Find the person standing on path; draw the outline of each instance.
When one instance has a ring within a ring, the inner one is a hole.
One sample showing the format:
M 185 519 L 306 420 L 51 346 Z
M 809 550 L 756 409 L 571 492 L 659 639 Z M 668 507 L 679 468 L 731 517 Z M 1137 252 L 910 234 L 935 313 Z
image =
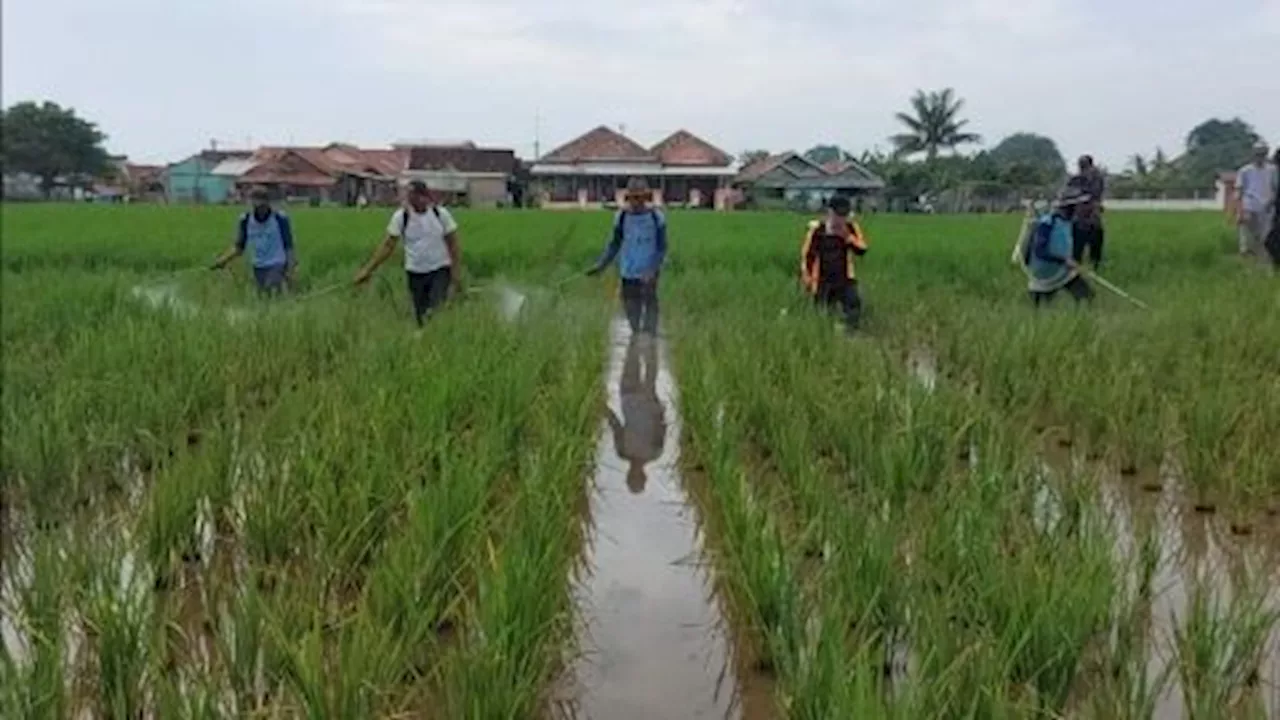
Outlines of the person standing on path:
M 448 209 L 438 205 L 425 182 L 413 181 L 408 184 L 407 203 L 393 214 L 386 230 L 386 235 L 369 260 L 356 274 L 354 281 L 358 286 L 368 281 L 381 264 L 391 256 L 398 241 L 403 238 L 407 284 L 417 324 L 422 328 L 432 312 L 439 308 L 457 288 L 461 271 L 458 226 Z
M 809 222 L 801 250 L 801 275 L 805 288 L 813 297 L 816 305 L 828 309 L 841 308 L 847 331 L 854 332 L 860 327 L 862 303 L 857 287 L 855 258 L 865 255 L 868 249 L 863 231 L 851 217 L 852 209 L 850 198 L 836 195 L 829 203 L 826 218 Z
M 628 183 L 626 194 L 626 207 L 618 212 L 614 220 L 611 238 L 599 260 L 586 273 L 590 276 L 598 275 L 617 259 L 622 286 L 621 291 L 622 304 L 633 333 L 657 334 L 659 319 L 658 284 L 667 249 L 667 225 L 665 215 L 650 205 L 652 193 L 643 178 L 632 178 Z
M 237 224 L 236 238 L 232 246 L 214 261 L 210 269 L 216 270 L 221 269 L 251 248 L 251 262 L 256 283 L 260 292 L 269 295 L 279 294 L 286 283 L 292 284 L 296 259 L 291 222 L 285 214 L 273 208 L 268 191 L 262 187 L 256 187 L 249 194 L 253 208 L 241 216 Z
M 1243 257 L 1256 255 L 1267 238 L 1271 219 L 1275 210 L 1278 180 L 1276 166 L 1268 163 L 1266 144 L 1259 143 L 1255 146 L 1253 161 L 1237 172 L 1237 221 L 1239 237 L 1239 253 Z
M 1105 177 L 1090 155 L 1082 155 L 1078 161 L 1078 174 L 1072 177 L 1068 183 L 1089 197 L 1088 201 L 1078 206 L 1075 211 L 1072 231 L 1073 237 L 1073 248 L 1072 257 L 1076 263 L 1083 264 L 1086 260 L 1086 253 L 1095 268 L 1100 268 L 1103 260 L 1103 247 L 1105 239 L 1105 230 L 1102 217 L 1106 182 Z
M 1051 212 L 1046 213 L 1028 227 L 1029 235 L 1023 244 L 1023 262 L 1029 278 L 1028 289 L 1033 305 L 1037 308 L 1050 302 L 1059 290 L 1065 289 L 1079 302 L 1092 300 L 1094 293 L 1087 281 L 1082 277 L 1079 263 L 1072 257 L 1074 220 L 1075 210 L 1089 201 L 1089 196 L 1077 188 L 1070 185 L 1061 192 Z
M 622 414 L 621 420 L 611 408 L 607 409 L 607 419 L 613 436 L 616 455 L 629 463 L 625 482 L 632 494 L 642 494 L 647 482 L 645 466 L 660 459 L 664 448 L 666 431 L 665 411 L 656 389 L 656 381 L 659 370 L 657 339 L 651 335 L 633 333 L 629 341 L 619 385 L 619 392 Z

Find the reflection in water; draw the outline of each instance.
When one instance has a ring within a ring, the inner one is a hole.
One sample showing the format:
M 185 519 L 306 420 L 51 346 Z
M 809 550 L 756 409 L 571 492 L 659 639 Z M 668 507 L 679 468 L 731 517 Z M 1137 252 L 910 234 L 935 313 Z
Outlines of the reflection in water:
M 625 483 L 633 494 L 643 493 L 647 482 L 645 465 L 657 461 L 661 456 L 665 442 L 666 426 L 664 407 L 657 393 L 657 378 L 659 370 L 657 342 L 651 335 L 635 333 L 628 344 L 619 385 L 619 393 L 622 416 L 620 420 L 611 407 L 607 409 L 607 417 L 613 437 L 616 455 L 629 463 Z
M 664 354 L 660 341 L 650 336 L 627 338 L 626 322 L 615 322 L 608 377 L 611 407 L 601 434 L 597 470 L 592 486 L 585 572 L 575 583 L 574 594 L 578 612 L 578 655 L 570 664 L 556 714 L 574 718 L 754 718 L 773 705 L 768 691 L 742 686 L 724 620 L 702 553 L 702 538 L 696 512 L 685 492 L 679 472 L 679 424 L 673 381 L 660 359 Z

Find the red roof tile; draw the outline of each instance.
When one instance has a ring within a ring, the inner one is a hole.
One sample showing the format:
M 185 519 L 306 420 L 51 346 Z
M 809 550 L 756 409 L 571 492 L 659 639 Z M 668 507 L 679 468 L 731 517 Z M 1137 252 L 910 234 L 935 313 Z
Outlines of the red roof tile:
M 415 147 L 410 150 L 409 169 L 435 171 L 451 169 L 458 172 L 469 173 L 496 173 L 511 174 L 515 172 L 517 165 L 514 150 L 496 149 L 434 146 L 436 147 Z
M 682 128 L 654 146 L 651 151 L 665 165 L 688 166 L 710 166 L 723 167 L 732 164 L 732 158 L 725 152 Z
M 617 132 L 604 126 L 600 126 L 543 156 L 539 162 L 552 163 L 566 163 L 627 160 L 638 161 L 653 161 L 657 158 L 642 146 Z

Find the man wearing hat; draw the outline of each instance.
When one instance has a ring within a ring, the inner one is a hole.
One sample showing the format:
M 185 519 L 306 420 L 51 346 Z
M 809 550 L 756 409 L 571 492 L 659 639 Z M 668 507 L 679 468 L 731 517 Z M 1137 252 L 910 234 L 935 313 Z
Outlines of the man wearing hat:
M 860 324 L 862 303 L 857 287 L 854 258 L 864 256 L 868 249 L 862 229 L 852 219 L 852 205 L 849 197 L 838 195 L 829 200 L 826 218 L 809 222 L 801 250 L 801 278 L 807 292 L 812 295 L 816 304 L 829 309 L 840 308 L 847 328 L 850 332 L 857 330 Z
M 1078 302 L 1092 300 L 1093 290 L 1081 275 L 1080 266 L 1073 257 L 1073 221 L 1077 209 L 1091 200 L 1090 196 L 1077 187 L 1069 185 L 1059 195 L 1051 212 L 1043 214 L 1031 227 L 1024 251 L 1024 265 L 1029 278 L 1028 290 L 1034 305 L 1038 307 L 1049 302 L 1059 290 L 1066 289 Z
M 444 303 L 456 285 L 460 268 L 460 255 L 457 224 L 449 211 L 436 203 L 433 195 L 423 181 L 413 181 L 408 184 L 407 203 L 393 214 L 386 231 L 386 236 L 366 265 L 359 270 L 355 278 L 356 285 L 367 282 L 380 265 L 392 254 L 398 241 L 404 239 L 405 267 L 408 287 L 417 323 L 421 328 L 431 313 Z
M 262 187 L 255 187 L 249 195 L 253 208 L 242 215 L 238 222 L 236 239 L 233 245 L 213 263 L 212 269 L 221 269 L 234 259 L 245 253 L 247 248 L 251 248 L 251 260 L 255 280 L 260 291 L 266 294 L 278 294 L 286 282 L 291 280 L 296 261 L 291 225 L 288 216 L 272 207 L 268 191 Z
M 1277 191 L 1277 168 L 1268 163 L 1267 146 L 1259 142 L 1255 147 L 1252 162 L 1239 170 L 1237 174 L 1237 222 L 1239 229 L 1239 251 L 1242 256 L 1256 255 L 1267 237 Z
M 667 227 L 664 214 L 649 205 L 653 194 L 643 178 L 632 178 L 628 183 L 626 194 L 626 205 L 615 217 L 610 241 L 598 261 L 586 274 L 596 276 L 617 259 L 622 286 L 621 293 L 623 306 L 633 333 L 657 334 L 659 308 L 657 294 L 659 278 L 667 248 Z

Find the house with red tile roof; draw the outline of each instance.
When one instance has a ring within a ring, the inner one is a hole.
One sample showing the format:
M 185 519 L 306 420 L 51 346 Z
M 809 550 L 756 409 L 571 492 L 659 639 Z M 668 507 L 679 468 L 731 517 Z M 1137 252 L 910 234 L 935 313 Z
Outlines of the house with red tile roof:
M 354 205 L 362 195 L 371 203 L 393 204 L 398 198 L 398 184 L 400 176 L 407 166 L 409 151 L 401 149 L 362 149 L 348 144 L 332 143 L 323 147 L 261 147 L 248 159 L 249 165 L 236 179 L 236 188 L 242 195 L 252 186 L 265 186 L 275 198 Z
M 564 207 L 585 208 L 622 203 L 628 181 L 631 177 L 644 177 L 653 189 L 655 204 L 673 206 L 729 208 L 730 182 L 736 173 L 733 157 L 686 130 L 677 131 L 649 149 L 616 131 L 602 125 L 538 158 L 530 170 L 535 192 L 545 207 Z

